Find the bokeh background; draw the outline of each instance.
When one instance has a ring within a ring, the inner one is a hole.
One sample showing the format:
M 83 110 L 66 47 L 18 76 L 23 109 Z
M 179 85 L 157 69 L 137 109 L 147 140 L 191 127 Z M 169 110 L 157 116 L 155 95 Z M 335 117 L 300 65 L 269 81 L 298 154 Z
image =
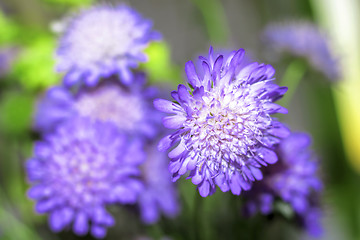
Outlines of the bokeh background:
M 162 33 L 163 41 L 151 45 L 147 50 L 151 60 L 141 67 L 149 72 L 150 83 L 173 88 L 184 80 L 184 63 L 206 53 L 210 45 L 216 48 L 233 50 L 243 47 L 254 60 L 272 64 L 277 71 L 275 76 L 279 83 L 286 83 L 294 93 L 291 99 L 285 99 L 290 114 L 281 117 L 293 130 L 309 132 L 313 138 L 313 149 L 321 160 L 321 174 L 325 184 L 323 199 L 323 216 L 324 234 L 320 239 L 360 239 L 360 107 L 360 2 L 356 0 L 272 0 L 181 0 L 129 0 L 124 2 L 133 7 L 143 15 L 153 20 L 155 29 Z M 32 153 L 32 143 L 40 137 L 32 129 L 32 116 L 37 101 L 47 88 L 60 83 L 62 75 L 54 71 L 54 53 L 63 19 L 77 12 L 77 9 L 100 3 L 117 4 L 121 1 L 69 0 L 0 0 L 0 231 L 0 239 L 28 240 L 45 239 L 92 239 L 92 236 L 78 237 L 69 232 L 53 233 L 48 228 L 46 216 L 36 214 L 33 209 L 34 202 L 26 197 L 28 186 L 23 166 Z M 338 57 L 342 75 L 337 81 L 331 81 L 307 64 L 298 85 L 292 84 L 292 78 L 298 78 L 296 71 L 289 72 L 289 64 L 297 59 L 291 56 L 275 57 L 267 50 L 266 42 L 261 41 L 261 33 L 269 23 L 284 23 L 307 20 L 322 28 L 328 37 L 333 54 Z M 235 205 L 227 205 L 237 197 L 221 192 L 203 200 L 203 212 L 199 220 L 203 239 L 287 239 L 308 238 L 290 225 L 285 218 L 277 217 L 262 219 L 254 218 L 246 221 L 240 218 Z M 108 230 L 107 239 L 167 239 L 192 239 L 192 224 L 195 187 L 183 178 L 178 184 L 182 202 L 182 212 L 176 219 L 162 219 L 159 223 L 148 226 L 142 224 L 137 215 L 128 209 L 109 209 L 116 217 L 116 225 Z

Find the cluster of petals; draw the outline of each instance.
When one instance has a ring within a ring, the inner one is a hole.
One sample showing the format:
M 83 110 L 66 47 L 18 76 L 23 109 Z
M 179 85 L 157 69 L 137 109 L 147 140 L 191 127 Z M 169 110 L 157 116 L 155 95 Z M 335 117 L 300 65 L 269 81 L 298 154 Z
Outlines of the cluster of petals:
M 125 83 L 131 82 L 132 76 L 131 69 L 136 68 L 140 62 L 146 61 L 147 57 L 143 51 L 151 40 L 155 40 L 160 37 L 158 33 L 152 30 L 152 22 L 142 17 L 139 13 L 127 6 L 121 5 L 113 7 L 114 6 L 97 6 L 83 11 L 72 19 L 68 23 L 64 33 L 60 40 L 56 56 L 57 60 L 57 70 L 66 73 L 64 80 L 65 85 L 70 86 L 82 82 L 86 85 L 93 86 L 98 82 L 101 77 L 107 77 L 114 74 L 119 75 L 120 79 Z
M 144 184 L 144 188 L 139 197 L 138 203 L 142 221 L 147 224 L 152 224 L 156 222 L 160 219 L 161 213 L 170 218 L 176 217 L 179 212 L 180 208 L 175 184 L 171 180 L 171 175 L 168 170 L 168 160 L 166 154 L 163 152 L 159 152 L 154 144 L 147 144 L 145 147 L 146 161 L 140 166 L 141 172 L 141 179 Z
M 131 204 L 140 210 L 141 219 L 148 224 L 152 224 L 159 220 L 162 213 L 168 217 L 174 217 L 180 211 L 175 186 L 171 181 L 167 166 L 166 154 L 158 152 L 153 143 L 161 131 L 161 113 L 155 110 L 152 104 L 155 96 L 159 94 L 158 88 L 146 87 L 146 77 L 144 73 L 132 70 L 147 58 L 143 51 L 151 40 L 159 39 L 159 34 L 153 31 L 151 21 L 142 18 L 140 14 L 125 5 L 115 7 L 98 6 L 85 10 L 67 22 L 56 53 L 58 70 L 65 73 L 63 85 L 54 87 L 48 90 L 38 104 L 34 119 L 34 127 L 41 135 L 41 140 L 35 144 L 34 156 L 26 162 L 27 175 L 31 185 L 28 196 L 36 201 L 36 213 L 49 213 L 49 224 L 52 230 L 56 232 L 71 227 L 76 235 L 86 235 L 89 231 L 97 238 L 105 237 L 107 228 L 114 225 L 114 219 L 106 210 L 107 206 L 115 204 Z
M 106 233 L 106 228 L 114 224 L 114 219 L 105 209 L 106 204 L 120 203 L 124 204 L 135 203 L 139 194 L 143 188 L 143 184 L 139 179 L 140 171 L 138 167 L 144 160 L 141 143 L 137 141 L 130 141 L 125 134 L 121 134 L 113 124 L 95 121 L 85 118 L 78 118 L 60 125 L 55 131 L 44 135 L 43 139 L 35 144 L 34 156 L 26 162 L 26 167 L 29 180 L 32 185 L 28 193 L 29 197 L 37 201 L 35 208 L 38 213 L 49 213 L 49 226 L 53 231 L 57 232 L 71 225 L 75 234 L 84 235 L 90 230 L 93 235 L 98 238 L 104 237 Z
M 274 83 L 274 77 L 275 70 L 269 65 L 257 63 L 244 64 L 244 50 L 240 49 L 231 53 L 227 56 L 221 55 L 214 57 L 213 49 L 210 47 L 209 58 L 200 57 L 198 74 L 192 61 L 187 62 L 185 68 L 188 80 L 188 86 L 180 84 L 177 90 L 170 93 L 175 102 L 157 98 L 153 103 L 158 110 L 172 114 L 163 118 L 163 126 L 177 131 L 163 138 L 158 145 L 159 151 L 164 151 L 172 147 L 176 146 L 168 155 L 171 159 L 169 169 L 173 176 L 173 182 L 188 172 L 193 183 L 197 185 L 200 195 L 205 197 L 214 193 L 217 185 L 223 192 L 230 191 L 237 196 L 244 190 L 249 190 L 252 182 L 263 178 L 260 167 L 275 163 L 278 159 L 274 148 L 283 138 L 288 136 L 289 130 L 281 123 L 270 115 L 277 113 L 287 113 L 286 109 L 274 103 L 287 91 L 287 87 L 280 87 Z
M 158 122 L 160 117 L 158 112 L 154 109 L 151 103 L 159 91 L 155 88 L 145 86 L 145 75 L 142 73 L 135 73 L 131 85 L 125 85 L 118 81 L 115 77 L 104 80 L 96 86 L 92 87 L 82 86 L 75 91 L 64 87 L 54 87 L 48 90 L 43 98 L 39 101 L 34 120 L 35 129 L 41 132 L 49 132 L 56 128 L 57 125 L 70 120 L 75 117 L 83 117 L 104 122 L 110 122 L 116 125 L 120 130 L 139 137 L 152 138 L 156 136 L 160 125 Z
M 278 148 L 279 162 L 266 169 L 263 180 L 255 183 L 250 191 L 246 195 L 247 202 L 245 210 L 247 214 L 252 215 L 258 211 L 264 214 L 268 214 L 274 211 L 273 207 L 275 199 L 279 198 L 290 205 L 294 211 L 299 222 L 310 234 L 316 236 L 320 235 L 322 230 L 320 222 L 321 216 L 321 209 L 319 208 L 320 194 L 322 190 L 322 183 L 318 176 L 318 163 L 314 158 L 312 151 L 309 148 L 311 141 L 310 136 L 304 133 L 292 133 L 290 136 L 282 141 Z

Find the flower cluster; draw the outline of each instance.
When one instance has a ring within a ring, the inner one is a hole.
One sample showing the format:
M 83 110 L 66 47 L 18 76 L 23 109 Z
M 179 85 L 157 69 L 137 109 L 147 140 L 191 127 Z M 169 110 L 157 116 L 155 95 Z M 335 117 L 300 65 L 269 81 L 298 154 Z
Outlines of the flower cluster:
M 75 117 L 84 117 L 105 122 L 110 122 L 114 124 L 121 130 L 132 134 L 151 138 L 155 136 L 159 128 L 158 120 L 160 116 L 152 106 L 151 103 L 157 93 L 157 89 L 145 86 L 145 75 L 142 73 L 135 73 L 131 85 L 125 85 L 121 83 L 115 78 L 107 79 L 94 87 L 89 87 L 83 86 L 76 92 L 61 86 L 50 89 L 40 101 L 35 118 L 35 128 L 42 132 L 47 132 L 52 130 L 59 124 Z
M 136 68 L 141 61 L 145 61 L 147 58 L 143 51 L 150 41 L 160 38 L 158 33 L 151 30 L 152 22 L 141 17 L 139 13 L 124 5 L 114 7 L 108 6 L 94 7 L 83 12 L 69 22 L 64 34 L 59 43 L 59 47 L 57 53 L 57 67 L 58 71 L 66 73 L 64 82 L 68 87 L 81 81 L 90 86 L 94 86 L 98 82 L 101 77 L 108 77 L 113 74 L 118 74 L 121 81 L 128 84 L 132 79 L 132 74 L 131 69 Z
M 310 139 L 306 134 L 293 133 L 272 115 L 287 113 L 287 109 L 275 103 L 286 93 L 288 87 L 281 87 L 274 82 L 275 69 L 269 65 L 245 60 L 245 50 L 241 49 L 227 54 L 215 55 L 211 46 L 208 58 L 200 56 L 197 66 L 190 60 L 185 66 L 187 85 L 180 84 L 171 94 L 174 101 L 158 98 L 159 92 L 157 88 L 147 86 L 145 74 L 137 69 L 139 63 L 147 59 L 143 51 L 150 41 L 158 38 L 159 34 L 151 29 L 151 22 L 144 19 L 131 8 L 122 5 L 117 7 L 103 6 L 93 7 L 72 18 L 63 26 L 65 30 L 56 53 L 57 69 L 65 74 L 63 83 L 48 90 L 38 104 L 34 118 L 34 127 L 40 134 L 40 140 L 35 144 L 33 157 L 26 162 L 26 169 L 31 186 L 27 195 L 36 201 L 36 212 L 49 214 L 49 227 L 56 232 L 71 227 L 76 235 L 84 235 L 90 232 L 96 239 L 105 237 L 107 228 L 113 225 L 115 220 L 106 210 L 107 206 L 130 204 L 145 224 L 154 224 L 163 215 L 169 218 L 176 216 L 180 211 L 175 182 L 184 174 L 191 179 L 202 197 L 211 196 L 219 186 L 221 191 L 239 195 L 246 201 L 246 212 L 252 214 L 259 211 L 264 214 L 272 213 L 275 200 L 280 199 L 292 207 L 300 224 L 315 236 L 321 231 L 318 222 L 321 215 L 318 196 L 323 185 L 317 176 L 317 162 L 312 160 L 312 152 L 308 150 Z M 316 31 L 306 29 L 299 35 L 288 36 L 279 29 L 277 35 L 266 34 L 269 43 L 293 50 L 297 55 L 306 54 L 312 63 L 321 69 L 333 64 L 326 47 L 321 49 L 318 45 L 325 46 Z M 301 42 L 292 43 L 310 31 L 312 40 L 311 47 Z M 164 127 L 175 130 L 158 141 L 165 131 L 161 129 L 161 116 Z M 315 58 L 307 51 L 313 48 L 323 52 Z M 163 117 L 162 111 L 171 115 Z M 330 60 L 324 61 L 327 56 Z
M 161 113 L 155 110 L 152 103 L 158 92 L 157 88 L 146 86 L 146 77 L 143 72 L 129 70 L 146 58 L 142 52 L 149 41 L 156 38 L 156 33 L 150 30 L 151 23 L 142 19 L 134 10 L 124 6 L 118 7 L 95 7 L 74 18 L 69 24 L 61 41 L 57 54 L 60 69 L 66 72 L 63 85 L 54 87 L 48 90 L 38 104 L 34 118 L 34 127 L 41 135 L 41 139 L 35 146 L 33 158 L 27 161 L 26 168 L 31 186 L 28 196 L 36 201 L 36 212 L 49 214 L 49 225 L 53 231 L 58 232 L 72 225 L 75 234 L 84 235 L 90 231 L 94 237 L 103 238 L 106 234 L 106 229 L 114 224 L 114 219 L 106 210 L 107 205 L 120 204 L 131 204 L 137 207 L 144 223 L 151 224 L 159 220 L 161 213 L 172 218 L 180 211 L 175 187 L 171 182 L 164 153 L 159 153 L 153 143 L 161 131 Z M 72 85 L 83 80 L 85 84 Z
M 306 228 L 311 235 L 318 236 L 321 232 L 321 226 L 320 222 L 321 212 L 319 208 L 319 194 L 322 189 L 322 183 L 317 175 L 318 167 L 318 162 L 314 160 L 313 154 L 308 148 L 311 142 L 310 138 L 307 134 L 301 133 L 292 133 L 289 137 L 283 140 L 280 144 L 277 150 L 279 157 L 279 161 L 275 164 L 267 168 L 264 172 L 264 180 L 255 183 L 250 191 L 246 193 L 247 204 L 245 209 L 248 214 L 252 215 L 258 211 L 264 214 L 270 214 L 273 210 L 273 203 L 277 197 L 283 201 L 290 204 L 294 210 L 301 225 Z
M 338 80 L 341 74 L 338 61 L 333 54 L 332 50 L 324 33 L 319 30 L 318 27 L 313 24 L 306 22 L 297 22 L 299 23 L 283 24 L 270 24 L 264 31 L 263 36 L 263 40 L 268 48 L 276 51 L 277 52 L 288 52 L 295 55 L 306 58 L 312 66 L 332 80 Z
M 214 58 L 212 48 L 210 48 L 209 58 L 200 57 L 201 73 L 197 73 L 194 65 L 191 61 L 186 64 L 186 70 L 189 86 L 179 85 L 177 91 L 173 91 L 171 95 L 176 102 L 160 99 L 154 100 L 154 105 L 158 110 L 173 114 L 162 119 L 165 127 L 178 130 L 161 140 L 158 146 L 159 150 L 164 151 L 177 144 L 175 148 L 168 154 L 171 159 L 169 167 L 175 181 L 182 175 L 189 171 L 193 183 L 197 185 L 201 196 L 205 197 L 214 193 L 217 185 L 224 192 L 231 190 L 233 194 L 239 195 L 242 189 L 249 190 L 252 181 L 262 179 L 261 165 L 265 166 L 277 162 L 275 147 L 290 131 L 283 125 L 270 115 L 277 113 L 287 113 L 286 109 L 274 103 L 278 99 L 286 92 L 287 87 L 280 87 L 273 82 L 274 69 L 270 65 L 260 64 L 256 62 L 245 65 L 241 65 L 245 52 L 242 48 L 226 57 L 220 55 Z
M 29 179 L 33 185 L 29 191 L 29 197 L 37 200 L 36 209 L 38 213 L 50 213 L 49 224 L 53 231 L 59 231 L 72 222 L 74 232 L 79 235 L 85 235 L 88 231 L 88 222 L 91 221 L 91 233 L 95 236 L 100 238 L 105 236 L 106 228 L 114 224 L 114 220 L 106 211 L 105 204 L 112 203 L 135 203 L 138 195 L 143 187 L 141 181 L 136 178 L 141 173 L 137 167 L 143 161 L 144 155 L 140 144 L 135 142 L 129 142 L 125 134 L 121 134 L 114 125 L 98 122 L 94 122 L 86 118 L 78 118 L 61 125 L 53 132 L 45 135 L 42 141 L 36 143 L 34 157 L 27 162 L 26 166 Z

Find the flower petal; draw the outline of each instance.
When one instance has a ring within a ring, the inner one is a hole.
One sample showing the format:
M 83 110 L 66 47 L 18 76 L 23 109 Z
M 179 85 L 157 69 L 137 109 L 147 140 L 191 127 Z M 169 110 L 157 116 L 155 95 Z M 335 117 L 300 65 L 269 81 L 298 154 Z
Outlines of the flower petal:
M 172 116 L 168 116 L 164 117 L 162 121 L 164 126 L 167 128 L 172 129 L 176 129 L 182 127 L 184 122 L 185 122 L 187 118 L 184 116 L 178 115 L 174 115 Z

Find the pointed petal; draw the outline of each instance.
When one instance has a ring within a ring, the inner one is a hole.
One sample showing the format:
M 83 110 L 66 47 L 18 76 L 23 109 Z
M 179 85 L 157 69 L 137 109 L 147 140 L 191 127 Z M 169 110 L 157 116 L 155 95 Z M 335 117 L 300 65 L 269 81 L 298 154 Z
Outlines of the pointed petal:
M 176 104 L 170 101 L 163 99 L 155 99 L 154 102 L 154 106 L 157 110 L 168 113 L 176 113 L 176 109 L 181 109 L 178 106 L 178 104 Z
M 269 149 L 265 148 L 260 148 L 258 151 L 260 158 L 261 158 L 266 162 L 270 164 L 273 164 L 277 162 L 278 158 L 275 152 Z
M 178 115 L 174 115 L 172 116 L 167 116 L 162 119 L 163 124 L 166 128 L 173 129 L 177 129 L 183 126 L 183 124 L 186 120 L 187 118 L 184 116 Z
M 185 70 L 188 80 L 188 81 L 193 87 L 197 87 L 201 85 L 200 84 L 199 78 L 196 72 L 195 67 L 192 61 L 188 61 L 185 65 Z
M 88 219 L 85 213 L 81 212 L 80 212 L 76 215 L 73 227 L 74 232 L 78 235 L 82 236 L 86 234 L 88 231 L 89 226 L 88 225 Z

